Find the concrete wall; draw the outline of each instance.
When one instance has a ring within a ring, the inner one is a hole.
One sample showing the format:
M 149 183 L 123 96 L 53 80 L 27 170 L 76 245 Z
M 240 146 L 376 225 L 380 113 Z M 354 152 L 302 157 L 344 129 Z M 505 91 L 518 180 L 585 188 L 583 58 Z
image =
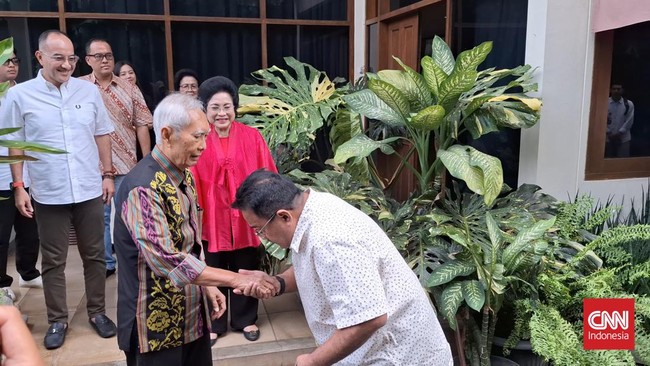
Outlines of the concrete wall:
M 642 191 L 647 184 L 647 178 L 614 180 L 585 181 L 584 176 L 585 169 L 593 68 L 594 36 L 590 29 L 592 0 L 529 0 L 526 58 L 526 62 L 539 68 L 536 76 L 540 86 L 540 95 L 543 100 L 541 120 L 537 127 L 522 132 L 519 183 L 535 183 L 555 197 L 565 199 L 579 192 L 589 193 L 603 200 L 613 194 L 620 200 L 623 196 L 640 200 Z
M 366 12 L 366 0 L 354 0 L 354 46 L 353 63 L 354 67 L 353 71 L 355 80 L 363 75 L 361 71 L 365 64 L 366 30 L 365 22 Z

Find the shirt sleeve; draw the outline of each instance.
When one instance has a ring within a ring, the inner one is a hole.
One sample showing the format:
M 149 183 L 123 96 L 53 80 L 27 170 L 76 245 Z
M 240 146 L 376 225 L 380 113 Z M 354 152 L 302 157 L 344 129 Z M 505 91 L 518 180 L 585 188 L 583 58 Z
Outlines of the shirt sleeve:
M 137 87 L 133 87 L 133 91 L 132 96 L 134 113 L 133 124 L 136 126 L 145 126 L 149 125 L 153 123 L 152 115 L 147 106 L 145 100 L 141 91 Z
M 628 112 L 626 115 L 624 123 L 623 123 L 618 132 L 621 133 L 626 133 L 630 131 L 634 121 L 634 106 L 633 102 L 628 100 L 629 108 Z
M 93 95 L 94 104 L 97 106 L 97 112 L 96 117 L 95 130 L 94 135 L 97 136 L 105 135 L 113 132 L 114 128 L 112 120 L 111 120 L 103 101 L 100 93 L 98 88 L 91 84 L 93 89 L 89 89 Z
M 161 198 L 155 191 L 142 187 L 137 187 L 131 191 L 122 206 L 121 216 L 140 252 L 151 270 L 158 276 L 168 278 L 176 287 L 180 288 L 192 283 L 206 267 L 205 263 L 190 253 L 183 252 L 176 249 L 172 240 L 165 213 L 161 205 Z
M 324 243 L 314 249 L 314 266 L 319 276 L 322 287 L 327 295 L 327 300 L 332 310 L 338 329 L 354 326 L 388 313 L 388 303 L 385 295 L 384 288 L 377 266 L 377 259 L 368 249 L 359 243 L 338 241 Z
M 5 98 L 0 105 L 0 127 L 5 128 L 20 128 L 20 130 L 7 135 L 3 135 L 1 139 L 16 141 L 26 141 L 24 125 L 25 127 L 25 122 L 18 102 L 16 99 L 16 95 L 12 89 L 9 89 Z

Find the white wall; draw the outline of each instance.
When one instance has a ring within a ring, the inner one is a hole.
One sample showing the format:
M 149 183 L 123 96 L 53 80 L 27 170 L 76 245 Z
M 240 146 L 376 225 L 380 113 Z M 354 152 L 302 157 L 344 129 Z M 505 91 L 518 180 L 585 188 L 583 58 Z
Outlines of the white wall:
M 362 76 L 361 70 L 365 65 L 366 29 L 365 23 L 366 11 L 366 0 L 354 0 L 354 55 L 353 53 L 354 76 L 355 80 Z
M 602 200 L 613 194 L 619 199 L 633 196 L 640 201 L 642 189 L 647 185 L 647 178 L 615 180 L 585 181 L 584 177 L 586 158 L 593 65 L 594 35 L 590 30 L 592 0 L 529 0 L 526 57 L 526 63 L 539 67 L 537 75 L 543 101 L 541 120 L 537 127 L 522 132 L 519 183 L 535 183 L 557 198 L 564 199 L 579 192 L 589 193 Z

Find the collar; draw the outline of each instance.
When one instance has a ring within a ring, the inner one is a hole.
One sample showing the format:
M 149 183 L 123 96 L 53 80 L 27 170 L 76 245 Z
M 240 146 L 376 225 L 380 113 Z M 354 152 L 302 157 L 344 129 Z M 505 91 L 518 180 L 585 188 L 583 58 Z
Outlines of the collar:
M 290 246 L 290 249 L 295 252 L 299 252 L 302 243 L 305 235 L 310 226 L 311 222 L 309 221 L 311 216 L 312 206 L 317 204 L 314 201 L 314 197 L 316 192 L 310 189 L 306 189 L 309 193 L 299 218 L 298 219 L 298 223 L 294 232 Z
M 181 183 L 186 183 L 184 181 L 186 177 L 187 172 L 176 167 L 170 160 L 163 152 L 159 150 L 158 146 L 156 145 L 151 153 L 152 158 L 163 168 L 164 174 L 165 172 L 172 183 L 175 187 L 179 187 Z
M 98 82 L 94 72 L 91 72 L 88 76 L 89 79 L 92 83 L 97 85 L 100 86 L 99 82 Z M 112 73 L 111 74 L 111 80 L 109 85 L 114 85 L 119 83 L 116 81 L 117 77 Z
M 36 79 L 40 82 L 43 83 L 48 90 L 60 90 L 54 84 L 46 80 L 42 75 L 42 69 L 39 69 Z M 61 88 L 68 89 L 69 82 L 72 77 L 72 75 L 66 82 L 61 84 Z

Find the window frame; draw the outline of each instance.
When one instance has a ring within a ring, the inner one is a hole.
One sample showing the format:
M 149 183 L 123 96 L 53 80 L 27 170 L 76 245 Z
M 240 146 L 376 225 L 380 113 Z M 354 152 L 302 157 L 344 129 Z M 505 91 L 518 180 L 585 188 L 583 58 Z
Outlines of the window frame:
M 605 142 L 609 95 L 614 43 L 614 30 L 595 33 L 595 38 L 593 72 L 591 98 L 591 103 L 587 144 L 585 172 L 585 181 L 591 181 L 614 179 L 643 178 L 650 176 L 650 157 L 609 158 L 605 158 Z

